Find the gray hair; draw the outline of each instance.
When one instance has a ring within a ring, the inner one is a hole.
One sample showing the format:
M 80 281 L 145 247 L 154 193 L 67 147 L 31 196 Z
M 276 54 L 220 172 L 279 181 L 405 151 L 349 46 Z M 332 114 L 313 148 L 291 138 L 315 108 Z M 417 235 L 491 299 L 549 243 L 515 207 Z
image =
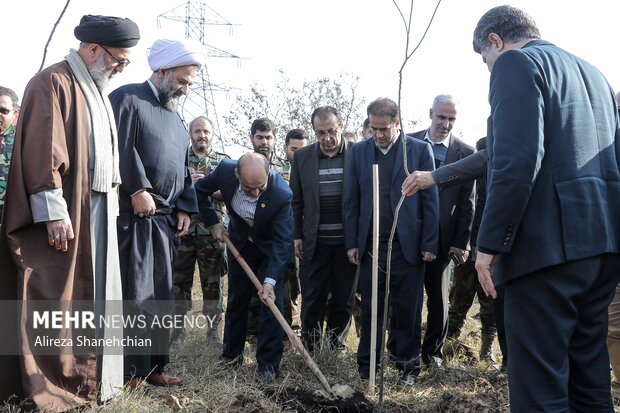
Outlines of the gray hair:
M 458 106 L 458 102 L 454 96 L 449 94 L 440 94 L 435 97 L 433 101 L 432 108 L 432 109 L 436 109 L 437 106 L 441 104 L 448 104 L 454 107 Z
M 473 42 L 473 48 L 475 52 L 479 54 L 483 51 L 487 50 L 490 46 L 488 38 L 489 34 L 495 33 L 505 41 L 513 43 L 532 38 L 536 39 L 540 39 L 540 33 L 533 19 L 523 11 L 511 6 L 505 5 L 493 8 L 486 12 L 480 19 L 474 31 Z

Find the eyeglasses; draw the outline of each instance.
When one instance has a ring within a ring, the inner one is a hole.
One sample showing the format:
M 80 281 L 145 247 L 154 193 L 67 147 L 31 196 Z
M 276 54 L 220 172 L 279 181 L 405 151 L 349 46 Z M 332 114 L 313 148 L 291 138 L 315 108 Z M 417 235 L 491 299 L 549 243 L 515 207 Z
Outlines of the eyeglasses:
M 337 136 L 337 134 L 339 130 L 337 129 L 331 129 L 327 131 L 316 131 L 315 134 L 317 138 L 322 138 L 328 136 L 333 137 Z
M 9 109 L 4 107 L 0 107 L 0 114 L 4 115 L 8 115 L 13 109 Z
M 120 60 L 113 55 L 106 47 L 102 46 L 101 46 L 105 52 L 109 54 L 118 64 L 120 66 L 126 67 L 127 66 L 131 63 L 130 60 L 126 59 L 124 60 Z

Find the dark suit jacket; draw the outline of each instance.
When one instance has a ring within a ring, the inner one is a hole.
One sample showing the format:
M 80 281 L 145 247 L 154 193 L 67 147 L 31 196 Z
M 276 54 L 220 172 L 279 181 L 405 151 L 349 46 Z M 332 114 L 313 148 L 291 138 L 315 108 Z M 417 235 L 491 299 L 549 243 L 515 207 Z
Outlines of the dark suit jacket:
M 502 253 L 496 267 L 496 284 L 550 266 L 610 252 L 620 253 L 620 176 L 618 156 L 620 149 L 620 125 L 613 91 L 601 73 L 588 63 L 543 40 L 528 42 L 522 49 L 509 50 L 498 57 L 492 70 L 490 84 L 491 118 L 487 135 L 487 150 L 489 154 L 487 198 L 478 239 L 478 247 Z
M 353 145 L 347 159 L 346 170 L 348 182 L 345 192 L 345 245 L 346 249 L 359 248 L 360 254 L 365 250 L 373 218 L 372 183 L 372 166 L 375 162 L 375 139 L 368 139 Z M 404 258 L 412 265 L 423 264 L 421 251 L 437 253 L 439 229 L 439 200 L 437 188 L 432 188 L 404 198 L 396 229 Z M 416 170 L 434 170 L 434 160 L 430 144 L 406 136 L 408 170 L 412 172 Z M 402 143 L 400 139 L 391 150 L 396 150 L 396 161 L 394 165 L 390 195 L 390 201 L 394 212 L 401 197 L 401 186 L 406 176 L 404 169 Z
M 447 260 L 449 248 L 453 246 L 460 249 L 466 249 L 468 245 L 473 215 L 473 208 L 474 196 L 473 189 L 474 181 L 465 181 L 460 184 L 447 187 L 439 187 L 439 194 L 441 249 L 443 259 Z M 450 133 L 448 149 L 446 155 L 445 166 L 453 163 L 474 153 L 474 148 L 464 142 L 451 134 Z M 414 138 L 423 140 L 428 130 L 423 130 L 410 135 Z
M 314 252 L 317 240 L 320 217 L 320 203 L 318 174 L 319 170 L 319 146 L 317 142 L 296 151 L 291 165 L 290 186 L 293 192 L 292 205 L 295 224 L 294 239 L 303 239 L 303 259 L 311 260 L 314 256 Z M 346 160 L 352 144 L 343 138 L 345 167 L 343 178 L 342 210 L 344 211 L 344 189 L 347 185 L 346 176 Z
M 259 197 L 252 227 L 233 210 L 231 202 L 239 184 L 234 172 L 237 164 L 236 160 L 222 160 L 218 166 L 210 173 L 198 181 L 195 186 L 200 213 L 207 227 L 216 224 L 219 220 L 210 197 L 213 193 L 219 190 L 226 205 L 230 221 L 228 229 L 231 241 L 240 252 L 251 237 L 257 248 L 268 258 L 269 262 L 265 271 L 265 276 L 280 282 L 283 274 L 293 254 L 293 239 L 292 234 L 293 222 L 291 206 L 292 193 L 286 181 L 277 173 L 270 169 L 269 174 L 267 188 Z
M 486 137 L 479 139 L 476 145 L 477 152 L 448 165 L 445 165 L 432 172 L 433 177 L 438 187 L 443 188 L 448 187 L 472 180 L 476 180 L 475 195 L 475 206 L 470 239 L 470 243 L 472 247 L 476 246 L 478 232 L 486 199 L 486 172 L 487 168 L 486 149 Z
M 440 167 L 431 173 L 438 187 L 441 188 L 456 185 L 461 183 L 478 179 L 486 175 L 487 163 L 487 153 L 485 148 L 481 150 L 450 164 Z

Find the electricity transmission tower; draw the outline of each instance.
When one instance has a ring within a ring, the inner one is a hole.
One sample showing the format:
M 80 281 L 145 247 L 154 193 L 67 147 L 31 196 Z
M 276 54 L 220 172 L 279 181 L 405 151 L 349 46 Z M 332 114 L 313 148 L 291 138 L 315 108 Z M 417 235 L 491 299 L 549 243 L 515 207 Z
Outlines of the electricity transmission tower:
M 227 26 L 232 29 L 233 24 L 227 20 L 205 3 L 198 0 L 188 0 L 186 4 L 180 5 L 158 16 L 157 23 L 159 28 L 163 19 L 183 23 L 185 27 L 185 37 L 197 40 L 204 46 L 207 58 L 188 94 L 181 105 L 181 116 L 187 123 L 197 116 L 206 115 L 215 123 L 217 134 L 221 131 L 214 98 L 214 92 L 228 92 L 231 88 L 212 83 L 209 73 L 209 57 L 241 59 L 240 57 L 210 45 L 206 43 L 205 27 L 210 26 Z

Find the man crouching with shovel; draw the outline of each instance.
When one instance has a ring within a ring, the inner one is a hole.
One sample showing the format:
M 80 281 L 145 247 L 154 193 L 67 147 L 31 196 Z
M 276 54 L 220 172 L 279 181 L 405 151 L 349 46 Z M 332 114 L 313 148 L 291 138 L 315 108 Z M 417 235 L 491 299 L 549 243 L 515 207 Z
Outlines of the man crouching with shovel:
M 246 333 L 248 309 L 255 287 L 242 266 L 246 262 L 253 273 L 263 275 L 260 298 L 267 305 L 270 300 L 282 312 L 282 276 L 294 253 L 292 228 L 293 224 L 291 205 L 292 193 L 286 181 L 277 174 L 269 170 L 269 162 L 262 154 L 249 153 L 242 156 L 238 161 L 224 160 L 210 173 L 195 184 L 200 213 L 213 236 L 222 241 L 229 237 L 236 251 L 232 252 L 229 244 L 228 263 L 228 300 L 226 309 L 222 361 L 226 366 L 237 367 L 242 363 Z M 267 382 L 273 382 L 278 372 L 283 351 L 283 331 L 274 314 L 264 305 L 261 309 L 256 355 L 259 376 Z M 230 221 L 228 232 L 217 216 L 210 196 L 219 190 L 229 212 Z M 240 254 L 244 259 L 235 259 Z

